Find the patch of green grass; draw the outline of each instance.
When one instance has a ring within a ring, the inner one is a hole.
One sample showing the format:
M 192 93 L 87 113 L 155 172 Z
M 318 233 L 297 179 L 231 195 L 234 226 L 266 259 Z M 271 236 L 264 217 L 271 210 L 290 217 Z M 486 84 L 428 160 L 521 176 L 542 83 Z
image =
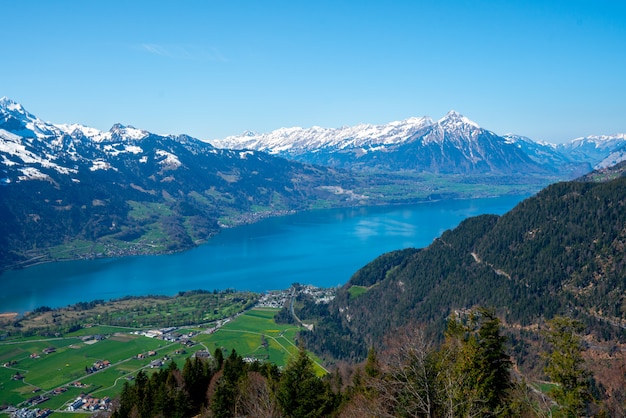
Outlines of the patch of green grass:
M 33 396 L 33 388 L 39 388 L 46 392 L 75 381 L 92 380 L 94 386 L 111 386 L 121 371 L 112 366 L 95 374 L 87 374 L 84 367 L 91 367 L 97 360 L 108 360 L 113 364 L 122 361 L 132 362 L 131 358 L 140 353 L 145 353 L 150 350 L 166 349 L 167 342 L 133 335 L 122 338 L 115 337 L 91 344 L 86 344 L 77 338 L 68 338 L 39 341 L 25 341 L 21 343 L 0 345 L 0 354 L 8 361 L 17 362 L 9 368 L 4 367 L 0 369 L 0 400 L 15 405 Z M 70 399 L 69 395 L 63 394 L 54 397 L 54 404 L 65 402 Z M 18 372 L 25 376 L 23 381 L 12 380 L 12 376 Z M 43 348 L 55 347 L 56 351 L 49 354 L 42 353 Z M 149 357 L 131 370 L 144 366 L 153 359 Z M 31 353 L 37 353 L 40 358 L 30 358 Z M 173 344 L 174 348 L 168 350 L 173 351 L 181 345 Z M 110 393 L 116 394 L 115 390 Z
M 97 325 L 99 326 L 86 327 L 74 332 L 66 334 L 66 337 L 77 337 L 100 334 L 101 335 L 111 334 L 118 333 L 127 333 L 133 331 L 127 327 L 119 327 L 103 325 Z
M 16 374 L 16 371 L 2 367 L 0 369 L 0 404 L 5 403 L 15 405 L 33 395 L 32 394 L 33 387 L 24 383 L 22 380 L 13 380 L 12 376 Z
M 104 251 L 104 247 L 102 244 L 94 242 L 81 240 L 76 240 L 70 242 L 48 248 L 49 257 L 52 259 L 63 259 L 79 257 L 79 256 L 91 254 Z
M 363 286 L 356 285 L 352 285 L 348 290 L 349 296 L 353 299 L 358 297 L 362 295 L 368 291 L 369 290 L 367 287 Z
M 213 188 L 205 191 L 204 190 L 204 195 L 205 195 L 222 202 L 231 203 L 231 204 L 235 202 L 235 198 L 229 193 L 221 193 Z
M 556 385 L 556 384 L 548 382 L 533 382 L 532 385 L 540 391 L 545 394 L 548 394 Z
M 162 203 L 128 201 L 128 204 L 132 207 L 128 214 L 129 218 L 138 221 L 160 218 L 166 216 L 171 216 L 173 213 L 171 209 L 166 205 Z
M 285 366 L 291 358 L 297 355 L 299 349 L 294 342 L 296 335 L 300 328 L 290 325 L 276 324 L 273 318 L 278 309 L 257 308 L 246 312 L 222 327 L 216 332 L 210 335 L 203 335 L 198 338 L 212 352 L 219 348 L 230 350 L 235 349 L 239 355 L 272 362 L 279 366 Z M 319 365 L 321 360 L 309 353 L 315 364 L 318 374 L 322 375 L 327 372 Z

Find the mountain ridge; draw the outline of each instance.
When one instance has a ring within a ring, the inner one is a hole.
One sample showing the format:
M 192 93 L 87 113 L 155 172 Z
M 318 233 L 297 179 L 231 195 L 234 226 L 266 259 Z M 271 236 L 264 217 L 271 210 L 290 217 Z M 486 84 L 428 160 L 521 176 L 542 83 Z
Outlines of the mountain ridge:
M 456 228 L 446 231 L 425 248 L 400 250 L 382 255 L 356 272 L 320 317 L 314 331 L 304 334 L 306 339 L 319 353 L 337 358 L 364 357 L 370 345 L 380 347 L 393 330 L 416 325 L 435 334 L 443 329 L 447 317 L 456 310 L 462 311 L 477 306 L 493 306 L 510 327 L 518 329 L 541 326 L 543 319 L 559 315 L 571 315 L 584 322 L 600 342 L 612 338 L 622 342 L 626 341 L 622 326 L 626 321 L 623 305 L 626 282 L 625 254 L 626 234 L 626 161 L 608 170 L 598 171 L 575 181 L 556 183 L 527 199 L 502 216 L 483 215 L 466 219 Z M 352 286 L 364 289 L 356 293 L 351 292 Z M 312 319 L 299 315 L 302 320 Z
M 0 270 L 60 259 L 171 252 L 190 248 L 218 233 L 224 223 L 249 222 L 262 217 L 311 208 L 314 203 L 343 206 L 360 196 L 350 192 L 355 182 L 346 175 L 327 168 L 290 161 L 260 152 L 223 150 L 186 135 L 159 135 L 117 123 L 107 132 L 76 125 L 58 126 L 42 121 L 14 102 L 3 99 L 0 106 L 0 215 L 3 221 L 0 227 Z M 337 186 L 346 193 L 332 192 Z
M 622 154 L 614 154 L 622 148 L 626 149 L 626 134 L 591 136 L 585 141 L 579 137 L 566 144 L 552 144 L 545 142 L 537 142 L 527 137 L 513 134 L 498 135 L 481 127 L 477 123 L 451 109 L 445 116 L 436 121 L 426 116 L 419 118 L 415 117 L 380 125 L 362 124 L 350 127 L 334 128 L 282 128 L 263 134 L 246 132 L 242 135 L 208 141 L 218 148 L 239 149 L 252 149 L 283 156 L 294 160 L 350 169 L 369 170 L 375 169 L 390 170 L 407 170 L 464 174 L 475 172 L 478 160 L 484 161 L 483 167 L 495 167 L 495 173 L 501 173 L 509 163 L 516 166 L 507 173 L 514 173 L 527 163 L 530 171 L 558 172 L 571 179 L 591 170 L 621 159 Z M 496 150 L 504 160 L 492 164 L 480 149 L 482 139 L 492 151 Z M 407 151 L 417 154 L 423 160 L 417 164 L 410 163 L 398 164 L 392 160 L 400 160 Z M 464 162 L 463 168 L 446 167 L 441 164 L 457 164 L 461 159 L 447 161 L 445 152 L 459 154 Z M 532 162 L 513 150 L 515 146 L 528 156 Z M 593 142 L 597 151 L 588 150 Z M 442 148 L 438 153 L 433 144 L 438 145 Z M 601 162 L 612 155 L 612 160 Z M 579 143 L 585 144 L 583 152 Z
M 525 193 L 536 190 L 547 183 L 585 170 L 589 165 L 572 164 L 565 173 L 550 167 L 554 161 L 529 158 L 511 138 L 498 137 L 453 110 L 437 121 L 427 118 L 412 118 L 386 125 L 360 125 L 339 130 L 351 141 L 337 142 L 336 130 L 312 129 L 327 134 L 326 142 L 319 140 L 314 146 L 328 145 L 327 153 L 318 148 L 303 151 L 302 158 L 284 158 L 259 151 L 217 148 L 209 143 L 186 135 L 160 135 L 128 125 L 114 124 L 108 132 L 78 124 L 53 124 L 40 119 L 12 100 L 2 97 L 0 105 L 0 213 L 5 220 L 0 241 L 0 266 L 25 266 L 34 261 L 63 259 L 55 253 L 67 254 L 69 258 L 168 252 L 189 248 L 217 233 L 222 225 L 252 221 L 261 217 L 298 210 L 350 205 L 411 203 L 424 200 L 491 195 L 510 192 Z M 289 141 L 298 136 L 302 128 L 281 130 L 281 135 Z M 466 193 L 465 184 L 472 185 Z

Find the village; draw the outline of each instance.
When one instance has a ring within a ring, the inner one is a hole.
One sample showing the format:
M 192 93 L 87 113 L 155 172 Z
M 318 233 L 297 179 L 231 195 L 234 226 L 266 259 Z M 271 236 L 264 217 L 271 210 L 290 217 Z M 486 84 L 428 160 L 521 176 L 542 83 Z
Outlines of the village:
M 153 349 L 137 353 L 125 361 L 151 361 L 143 363 L 142 368 L 158 369 L 162 367 L 174 356 L 184 356 L 188 349 L 198 344 L 203 346 L 201 350 L 191 349 L 193 357 L 212 359 L 211 352 L 196 338 L 201 334 L 211 335 L 244 313 L 239 311 L 237 314 L 206 324 L 181 327 L 172 327 L 138 330 L 126 333 L 81 335 L 80 341 L 89 346 L 111 338 L 125 339 L 122 334 L 133 335 L 163 341 L 169 346 L 180 343 L 180 347 L 164 355 Z M 10 413 L 12 417 L 23 418 L 32 418 L 45 417 L 56 411 L 81 412 L 110 411 L 111 401 L 110 396 L 96 396 L 89 384 L 85 384 L 77 379 L 48 391 L 43 391 L 38 387 L 33 387 L 32 391 L 35 395 L 16 406 L 3 410 Z M 328 302 L 334 298 L 336 289 L 327 289 L 295 284 L 287 290 L 269 291 L 262 295 L 255 307 L 277 309 L 290 306 L 297 297 L 303 294 L 313 297 L 316 303 Z M 40 405 L 68 392 L 68 388 L 81 388 L 81 394 L 65 402 L 62 408 L 49 408 L 41 409 Z M 84 367 L 85 376 L 89 376 L 109 368 L 117 364 L 117 359 L 113 362 L 103 357 Z M 58 354 L 58 349 L 53 346 L 45 346 L 38 352 L 32 352 L 26 357 L 35 361 L 45 356 L 53 356 Z M 25 381 L 27 375 L 23 372 L 18 371 L 11 376 L 13 381 Z M 6 368 L 17 370 L 18 361 L 12 360 L 2 364 Z M 244 361 L 252 362 L 258 359 L 253 357 L 245 357 Z M 133 381 L 134 375 L 129 374 L 125 379 Z

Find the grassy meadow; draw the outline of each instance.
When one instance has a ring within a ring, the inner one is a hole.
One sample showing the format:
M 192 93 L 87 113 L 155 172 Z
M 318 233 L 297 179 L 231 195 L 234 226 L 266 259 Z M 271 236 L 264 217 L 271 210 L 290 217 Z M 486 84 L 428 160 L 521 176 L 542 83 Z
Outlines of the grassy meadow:
M 216 323 L 200 326 L 191 326 L 178 329 L 180 333 L 200 332 L 191 339 L 197 344 L 191 347 L 185 347 L 180 343 L 161 340 L 134 334 L 130 328 L 102 326 L 81 329 L 57 338 L 26 338 L 0 342 L 0 396 L 0 405 L 19 405 L 28 399 L 41 394 L 49 396 L 50 400 L 37 406 L 60 411 L 65 410 L 69 402 L 82 393 L 89 393 L 97 397 L 114 397 L 120 393 L 123 383 L 131 378 L 141 369 L 152 370 L 149 365 L 152 360 L 167 358 L 164 367 L 174 360 L 181 369 L 186 359 L 196 351 L 205 349 L 212 353 L 219 347 L 227 356 L 233 348 L 242 356 L 274 363 L 284 367 L 298 351 L 296 337 L 299 327 L 292 325 L 278 325 L 273 319 L 278 309 L 255 308 L 233 317 L 212 333 L 206 332 Z M 109 360 L 110 366 L 93 373 L 86 373 L 86 367 L 92 367 L 95 362 Z M 84 341 L 81 336 L 102 334 L 107 337 L 100 341 L 90 340 Z M 312 356 L 320 376 L 326 372 L 316 357 Z M 137 355 L 157 351 L 156 355 L 139 359 Z M 66 388 L 65 392 L 54 396 L 51 392 L 57 388 Z M 45 349 L 55 349 L 48 354 L 44 353 Z M 18 373 L 23 379 L 13 379 Z

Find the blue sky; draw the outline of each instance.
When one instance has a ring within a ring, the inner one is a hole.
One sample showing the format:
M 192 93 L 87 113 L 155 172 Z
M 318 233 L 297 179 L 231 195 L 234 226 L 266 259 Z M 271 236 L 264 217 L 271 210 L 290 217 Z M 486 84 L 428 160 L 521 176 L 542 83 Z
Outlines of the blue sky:
M 185 133 L 203 139 L 219 138 L 249 130 L 265 132 L 282 127 L 301 126 L 336 127 L 361 123 L 379 124 L 415 116 L 441 117 L 452 108 L 498 134 L 511 132 L 550 142 L 562 142 L 579 136 L 626 132 L 626 1 L 487 1 L 483 0 L 395 1 L 236 1 L 1 1 L 3 37 L 0 66 L 0 94 L 18 101 L 42 119 L 58 123 L 80 123 L 107 131 L 117 121 L 157 133 Z

